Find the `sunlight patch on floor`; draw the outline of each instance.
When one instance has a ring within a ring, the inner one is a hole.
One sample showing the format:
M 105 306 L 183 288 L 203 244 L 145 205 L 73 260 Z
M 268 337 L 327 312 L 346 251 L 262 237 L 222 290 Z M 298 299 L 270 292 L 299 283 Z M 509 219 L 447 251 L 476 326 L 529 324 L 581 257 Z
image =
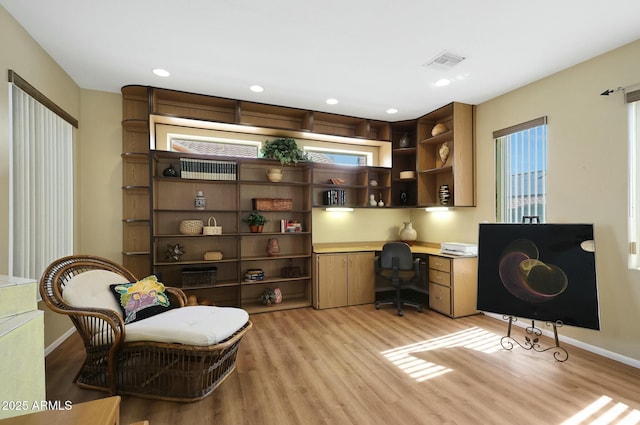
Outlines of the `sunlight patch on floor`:
M 612 424 L 623 425 L 627 425 L 640 424 L 640 410 L 632 409 L 627 405 L 619 402 L 617 403 L 611 398 L 607 396 L 603 396 L 585 408 L 580 411 L 575 415 L 560 424 L 563 425 L 577 425 L 581 424 L 602 425 Z
M 417 358 L 412 354 L 416 353 L 448 348 L 461 347 L 467 348 L 486 353 L 492 353 L 501 349 L 499 336 L 478 327 L 475 327 L 429 340 L 400 347 L 384 351 L 381 354 L 388 360 L 411 377 L 419 382 L 425 381 L 452 371 L 452 369 Z

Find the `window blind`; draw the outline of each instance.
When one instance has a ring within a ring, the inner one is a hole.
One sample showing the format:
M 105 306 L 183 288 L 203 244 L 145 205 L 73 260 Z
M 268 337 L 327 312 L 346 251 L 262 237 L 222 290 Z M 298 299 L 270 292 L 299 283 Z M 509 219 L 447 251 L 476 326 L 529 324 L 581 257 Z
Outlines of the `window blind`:
M 494 132 L 494 137 L 496 141 L 497 205 L 497 217 L 499 222 L 514 223 L 521 222 L 523 216 L 538 216 L 541 222 L 546 221 L 546 116 Z
M 10 177 L 11 181 L 10 238 L 11 247 L 9 260 L 10 274 L 21 277 L 39 279 L 45 268 L 55 259 L 73 253 L 73 126 L 13 83 L 9 83 L 11 119 L 11 148 Z

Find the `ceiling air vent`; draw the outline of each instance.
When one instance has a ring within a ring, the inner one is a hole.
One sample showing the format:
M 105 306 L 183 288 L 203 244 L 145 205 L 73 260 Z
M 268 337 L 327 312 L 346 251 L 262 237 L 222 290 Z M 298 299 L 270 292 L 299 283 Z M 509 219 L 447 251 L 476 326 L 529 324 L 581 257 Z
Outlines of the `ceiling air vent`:
M 465 59 L 465 57 L 461 56 L 448 52 L 445 50 L 429 61 L 422 66 L 442 70 L 448 70 L 450 69 Z

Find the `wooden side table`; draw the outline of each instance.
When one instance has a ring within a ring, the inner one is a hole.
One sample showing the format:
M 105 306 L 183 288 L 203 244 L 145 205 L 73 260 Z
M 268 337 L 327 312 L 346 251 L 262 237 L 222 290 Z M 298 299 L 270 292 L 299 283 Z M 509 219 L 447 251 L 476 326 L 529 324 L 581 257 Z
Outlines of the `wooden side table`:
M 83 424 L 104 425 L 119 425 L 120 407 L 120 395 L 78 404 L 73 404 L 69 410 L 50 410 L 18 416 L 2 420 L 0 420 L 0 425 L 79 425 Z

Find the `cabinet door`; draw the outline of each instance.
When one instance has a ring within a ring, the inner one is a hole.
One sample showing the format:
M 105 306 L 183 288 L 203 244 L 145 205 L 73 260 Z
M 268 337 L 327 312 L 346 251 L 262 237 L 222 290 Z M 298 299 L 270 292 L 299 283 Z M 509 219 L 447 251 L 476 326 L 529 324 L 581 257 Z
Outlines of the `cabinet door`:
M 316 274 L 317 300 L 316 305 L 318 309 L 347 306 L 347 254 L 323 254 L 316 256 L 317 260 L 316 264 L 317 270 Z
M 375 301 L 375 279 L 374 256 L 374 252 L 364 252 L 360 253 L 348 254 L 348 305 L 372 303 Z
M 454 259 L 452 267 L 453 271 L 452 294 L 452 312 L 454 317 L 459 317 L 477 314 L 476 306 L 477 302 L 477 257 L 468 258 Z

